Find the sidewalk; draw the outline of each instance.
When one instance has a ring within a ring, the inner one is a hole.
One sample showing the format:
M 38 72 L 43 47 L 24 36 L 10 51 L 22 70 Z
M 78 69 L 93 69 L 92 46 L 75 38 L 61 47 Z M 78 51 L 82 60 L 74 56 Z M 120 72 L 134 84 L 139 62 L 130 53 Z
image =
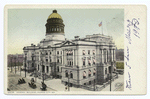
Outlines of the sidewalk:
M 119 88 L 124 86 L 124 75 L 119 75 L 118 73 L 118 79 L 114 79 L 116 80 L 112 81 L 111 86 L 111 91 L 117 91 L 118 88 L 119 90 Z M 110 84 L 108 84 L 105 88 L 100 91 L 110 91 Z M 123 91 L 124 88 L 120 88 L 123 89 L 118 91 Z
M 47 80 L 44 80 L 44 82 L 47 86 L 47 87 L 57 91 L 65 91 L 65 85 L 61 83 L 61 79 L 51 79 Z M 81 88 L 70 87 L 70 91 L 89 91 Z M 29 75 L 31 74 L 26 72 L 26 78 L 31 79 L 31 78 L 35 78 L 36 77 L 30 76 Z M 43 79 L 36 78 L 36 84 L 37 83 L 41 84 L 42 80 Z M 21 76 L 24 77 L 25 77 L 25 72 L 23 71 L 21 71 Z M 19 75 L 20 75 L 20 70 L 18 73 L 18 70 L 16 74 Z

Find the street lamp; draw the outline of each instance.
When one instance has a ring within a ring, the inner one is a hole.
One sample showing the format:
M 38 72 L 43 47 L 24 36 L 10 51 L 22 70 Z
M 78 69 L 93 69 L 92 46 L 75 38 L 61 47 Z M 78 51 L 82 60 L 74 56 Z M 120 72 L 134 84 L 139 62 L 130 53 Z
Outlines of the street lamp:
M 69 88 L 70 83 L 69 80 L 70 74 L 68 72 L 68 91 L 70 91 L 70 86 Z

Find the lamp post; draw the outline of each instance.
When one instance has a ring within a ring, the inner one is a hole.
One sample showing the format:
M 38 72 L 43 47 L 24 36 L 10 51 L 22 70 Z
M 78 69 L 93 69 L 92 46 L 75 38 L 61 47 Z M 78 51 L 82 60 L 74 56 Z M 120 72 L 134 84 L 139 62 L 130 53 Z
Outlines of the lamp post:
M 70 83 L 69 80 L 70 74 L 68 72 L 68 91 L 70 91 L 70 86 L 69 88 Z
M 43 71 L 42 75 L 43 81 L 44 84 L 45 73 Z
M 28 64 L 28 74 L 29 72 L 29 61 L 27 62 Z

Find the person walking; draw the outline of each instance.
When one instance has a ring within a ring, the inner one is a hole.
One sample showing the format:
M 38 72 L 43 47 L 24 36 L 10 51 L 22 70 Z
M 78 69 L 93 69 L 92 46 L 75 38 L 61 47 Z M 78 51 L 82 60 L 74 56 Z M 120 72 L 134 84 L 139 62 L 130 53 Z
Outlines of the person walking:
M 65 90 L 66 92 L 68 88 L 66 87 L 68 86 L 65 86 Z

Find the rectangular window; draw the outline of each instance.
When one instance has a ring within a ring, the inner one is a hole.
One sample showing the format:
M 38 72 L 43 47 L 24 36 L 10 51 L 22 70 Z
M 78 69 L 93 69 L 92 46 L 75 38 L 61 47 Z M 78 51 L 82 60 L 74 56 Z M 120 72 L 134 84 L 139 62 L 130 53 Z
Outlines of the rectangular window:
M 107 68 L 105 68 L 105 74 L 107 74 Z
M 57 68 L 57 72 L 59 72 L 59 65 Z
M 48 59 L 46 59 L 46 62 L 48 62 Z
M 95 55 L 95 50 L 93 50 L 93 55 Z
M 89 58 L 88 63 L 89 67 L 91 64 L 91 60 Z
M 85 66 L 85 58 L 83 61 L 83 66 Z
M 47 65 L 47 73 L 49 73 L 49 67 Z
M 90 50 L 88 50 L 88 55 L 90 55 Z
M 83 50 L 83 55 L 85 55 L 85 50 Z
M 95 65 L 96 61 L 97 60 L 93 59 L 93 65 Z
M 57 51 L 58 56 L 59 55 L 59 51 Z

